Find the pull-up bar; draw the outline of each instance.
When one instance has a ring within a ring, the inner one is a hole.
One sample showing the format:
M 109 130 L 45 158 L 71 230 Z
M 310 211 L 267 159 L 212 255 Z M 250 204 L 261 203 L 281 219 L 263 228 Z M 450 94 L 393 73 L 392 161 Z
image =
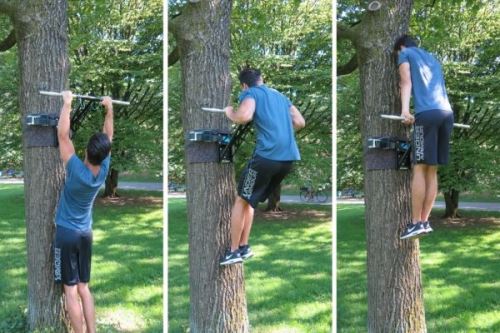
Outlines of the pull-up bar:
M 211 112 L 222 113 L 226 111 L 223 109 L 217 108 L 204 107 L 200 108 L 204 111 Z
M 398 120 L 405 120 L 405 118 L 401 116 L 393 115 L 388 115 L 382 114 L 381 117 L 385 119 Z M 470 125 L 463 124 L 459 123 L 454 123 L 453 126 L 459 128 L 469 129 L 470 127 Z
M 83 95 L 73 94 L 73 97 L 90 100 L 97 101 L 102 101 L 103 97 L 98 97 L 87 95 Z M 42 95 L 51 96 L 62 96 L 61 92 L 44 91 L 40 91 L 38 92 Z M 130 102 L 117 100 L 112 100 L 112 104 L 122 105 L 126 106 L 130 105 Z

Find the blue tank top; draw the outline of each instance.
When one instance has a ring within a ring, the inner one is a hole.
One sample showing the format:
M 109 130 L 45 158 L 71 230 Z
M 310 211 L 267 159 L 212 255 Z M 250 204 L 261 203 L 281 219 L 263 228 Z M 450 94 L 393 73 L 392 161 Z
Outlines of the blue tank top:
M 398 62 L 398 66 L 404 63 L 409 63 L 411 76 L 412 88 L 412 94 L 414 102 L 415 113 L 437 109 L 447 111 L 451 111 L 452 109 L 448 99 L 442 69 L 440 64 L 434 56 L 422 49 L 417 47 L 407 47 L 400 52 Z
M 92 206 L 100 188 L 104 182 L 108 173 L 110 162 L 110 155 L 103 160 L 99 173 L 95 176 L 74 153 L 66 164 L 66 179 L 61 193 L 55 221 L 57 225 L 70 229 L 83 231 L 91 229 L 92 225 Z
M 261 85 L 252 87 L 242 92 L 239 97 L 240 103 L 247 98 L 251 98 L 255 100 L 256 106 L 253 118 L 253 122 L 256 129 L 256 141 L 255 154 L 270 160 L 279 161 L 291 161 L 300 160 L 300 155 L 296 141 L 290 110 L 292 104 L 288 98 L 274 89 L 272 89 L 263 84 Z

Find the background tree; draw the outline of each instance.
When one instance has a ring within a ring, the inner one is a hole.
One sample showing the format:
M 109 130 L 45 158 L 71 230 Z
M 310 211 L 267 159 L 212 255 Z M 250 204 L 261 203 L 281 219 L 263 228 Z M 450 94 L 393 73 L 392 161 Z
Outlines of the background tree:
M 234 196 L 234 170 L 232 164 L 209 163 L 186 163 L 186 169 L 188 222 L 189 220 L 190 327 L 190 332 L 248 332 L 249 326 L 247 314 L 243 270 L 243 265 L 235 265 L 224 267 L 219 266 L 219 260 L 229 242 L 230 212 Z M 175 48 L 178 53 L 181 67 L 182 111 L 182 121 L 184 134 L 193 129 L 202 128 L 227 129 L 230 123 L 224 116 L 201 111 L 202 106 L 218 106 L 227 105 L 230 96 L 231 80 L 229 70 L 229 56 L 231 1 L 191 1 L 182 8 L 182 13 L 169 21 L 169 30 L 175 37 Z
M 53 262 L 51 247 L 54 231 L 54 217 L 59 191 L 63 182 L 64 172 L 57 147 L 28 148 L 23 136 L 23 148 L 25 183 L 25 209 L 28 270 L 28 329 L 33 330 L 51 329 L 57 331 L 65 330 L 60 286 L 55 285 L 53 279 Z M 61 101 L 43 98 L 38 93 L 42 85 L 58 90 L 63 90 L 68 86 L 69 63 L 67 52 L 68 44 L 67 5 L 66 0 L 59 0 L 48 3 L 41 3 L 37 1 L 22 1 L 18 2 L 0 1 L 0 13 L 8 16 L 12 23 L 14 40 L 10 47 L 17 43 L 17 50 L 19 70 L 18 93 L 21 120 L 29 113 L 36 113 L 46 109 L 58 112 L 61 106 Z
M 390 170 L 369 170 L 364 159 L 365 218 L 367 239 L 368 322 L 368 332 L 426 332 L 422 287 L 421 283 L 418 240 L 404 241 L 399 240 L 399 234 L 410 219 L 410 196 L 409 173 L 404 171 Z M 339 20 L 337 26 L 337 35 L 339 40 L 348 39 L 354 47 L 354 61 L 359 70 L 361 97 L 361 107 L 360 111 L 362 142 L 366 142 L 368 137 L 381 135 L 404 136 L 404 130 L 400 125 L 381 120 L 379 114 L 397 114 L 400 108 L 396 65 L 392 49 L 396 39 L 408 30 L 412 1 L 380 1 L 380 8 L 373 11 L 366 10 L 368 3 L 362 1 L 359 6 L 352 5 L 349 9 L 358 19 L 356 23 L 346 24 Z M 339 74 L 347 74 L 350 70 L 341 70 Z M 340 18 L 347 13 L 339 11 Z

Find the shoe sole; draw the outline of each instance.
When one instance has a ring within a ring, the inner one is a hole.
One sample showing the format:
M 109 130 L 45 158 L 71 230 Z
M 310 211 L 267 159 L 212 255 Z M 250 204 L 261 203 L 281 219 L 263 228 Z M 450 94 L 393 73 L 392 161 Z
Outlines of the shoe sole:
M 244 262 L 243 261 L 240 257 L 239 259 L 233 259 L 221 262 L 220 263 L 221 266 L 230 265 L 232 264 Z
M 421 231 L 416 231 L 407 235 L 400 237 L 401 240 L 406 239 L 413 238 L 423 234 L 424 234 L 428 233 L 424 230 L 419 230 Z
M 254 255 L 252 252 L 251 254 L 243 256 L 242 254 L 241 258 L 244 260 L 249 259 L 250 258 L 254 256 Z

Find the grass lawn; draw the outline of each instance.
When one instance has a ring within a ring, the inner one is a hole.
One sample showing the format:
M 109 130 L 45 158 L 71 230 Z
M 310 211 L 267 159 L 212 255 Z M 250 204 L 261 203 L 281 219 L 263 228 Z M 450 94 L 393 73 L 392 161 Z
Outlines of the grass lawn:
M 471 333 L 476 332 L 500 332 L 500 212 L 480 212 L 462 211 L 463 219 L 451 221 L 435 220 L 431 219 L 434 233 L 420 240 L 422 273 L 424 290 L 424 297 L 427 328 L 429 332 Z M 360 205 L 338 205 L 337 210 L 337 228 L 338 232 L 337 249 L 337 279 L 338 332 L 366 332 L 367 295 L 366 294 L 366 250 L 364 220 L 364 207 Z M 443 210 L 435 210 L 432 215 L 439 216 L 443 215 Z
M 331 259 L 331 206 L 283 205 L 287 215 L 285 220 L 274 217 L 263 218 L 261 214 L 257 214 L 252 230 L 251 243 L 256 256 L 245 263 L 245 277 L 247 296 L 247 306 L 252 333 L 277 332 L 288 333 L 331 332 L 332 317 L 331 298 Z M 173 333 L 187 332 L 189 325 L 188 228 L 186 214 L 186 201 L 182 199 L 169 199 L 169 275 L 168 279 L 169 331 Z M 275 265 L 269 266 L 265 258 L 272 254 Z
M 97 324 L 97 332 L 163 332 L 163 324 L 162 233 L 163 225 L 162 192 L 141 192 L 148 197 L 138 198 L 135 192 L 119 191 L 123 197 L 116 200 L 98 200 L 94 212 L 94 241 L 90 287 L 95 299 Z M 0 332 L 25 332 L 25 320 L 27 303 L 26 256 L 23 185 L 0 185 L 0 266 L 2 270 L 0 277 Z

